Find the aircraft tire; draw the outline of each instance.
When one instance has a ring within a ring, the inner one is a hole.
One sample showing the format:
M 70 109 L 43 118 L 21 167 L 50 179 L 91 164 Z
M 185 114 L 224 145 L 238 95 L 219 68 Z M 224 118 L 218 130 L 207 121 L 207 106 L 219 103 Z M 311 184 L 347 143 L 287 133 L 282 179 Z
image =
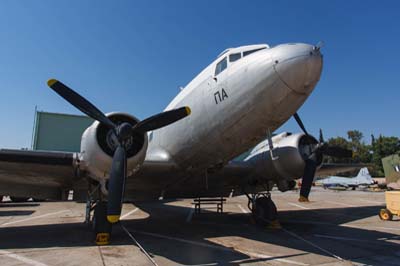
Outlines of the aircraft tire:
M 274 203 L 271 199 L 270 197 L 261 197 L 256 200 L 255 208 L 253 210 L 253 215 L 257 223 L 261 225 L 265 225 L 271 222 L 272 221 L 276 221 L 278 217 L 277 209 Z

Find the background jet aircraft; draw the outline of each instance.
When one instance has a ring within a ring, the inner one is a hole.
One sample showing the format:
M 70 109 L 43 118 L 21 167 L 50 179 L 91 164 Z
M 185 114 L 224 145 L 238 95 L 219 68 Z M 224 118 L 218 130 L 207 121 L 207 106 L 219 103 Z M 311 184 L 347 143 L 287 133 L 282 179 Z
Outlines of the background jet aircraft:
M 276 218 L 276 208 L 269 195 L 261 192 L 270 189 L 267 184 L 276 183 L 282 188 L 289 187 L 295 180 L 303 176 L 302 199 L 307 199 L 315 172 L 321 169 L 322 155 L 349 156 L 348 151 L 329 146 L 309 135 L 296 112 L 315 88 L 322 70 L 322 57 L 319 46 L 297 43 L 292 43 L 271 47 L 265 44 L 244 46 L 225 50 L 178 94 L 162 113 L 141 121 L 130 114 L 116 112 L 105 114 L 84 98 L 63 83 L 53 79 L 48 82 L 49 87 L 74 106 L 96 120 L 83 134 L 79 153 L 2 150 L 0 154 L 0 193 L 13 196 L 58 199 L 63 198 L 70 189 L 74 189 L 74 200 L 87 199 L 87 221 L 94 208 L 95 231 L 100 244 L 108 242 L 112 224 L 119 221 L 123 200 L 155 200 L 162 198 L 241 195 L 246 194 L 249 198 L 249 206 L 258 221 L 272 220 Z M 230 161 L 255 145 L 280 127 L 293 115 L 305 134 L 281 135 L 273 140 L 268 138 L 270 150 L 264 149 L 265 142 L 259 143 L 246 161 L 234 162 Z
M 375 182 L 372 178 L 369 173 L 368 168 L 365 167 L 361 169 L 360 170 L 357 176 L 349 178 L 348 177 L 332 176 L 326 178 L 320 181 L 324 188 L 340 187 L 349 188 L 349 187 L 354 189 L 360 186 L 366 186 L 375 184 Z

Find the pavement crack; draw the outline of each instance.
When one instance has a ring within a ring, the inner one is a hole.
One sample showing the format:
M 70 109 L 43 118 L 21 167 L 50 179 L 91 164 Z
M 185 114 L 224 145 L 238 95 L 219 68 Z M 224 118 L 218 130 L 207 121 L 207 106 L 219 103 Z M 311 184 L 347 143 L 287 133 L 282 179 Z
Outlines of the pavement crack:
M 98 246 L 99 253 L 102 261 L 103 266 L 106 266 L 104 259 L 104 257 L 100 246 Z

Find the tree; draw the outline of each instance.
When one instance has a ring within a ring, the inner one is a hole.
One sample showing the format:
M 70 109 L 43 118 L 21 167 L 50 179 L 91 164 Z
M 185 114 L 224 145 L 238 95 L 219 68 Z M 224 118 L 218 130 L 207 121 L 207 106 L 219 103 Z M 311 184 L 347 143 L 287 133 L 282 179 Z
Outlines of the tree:
M 380 135 L 377 139 L 372 135 L 371 134 L 372 142 L 371 148 L 372 154 L 372 163 L 373 163 L 378 174 L 382 176 L 384 175 L 383 169 L 382 162 L 381 163 L 382 158 L 388 156 L 392 154 L 400 154 L 400 139 L 396 137 L 392 136 L 391 137 L 387 137 Z
M 357 130 L 350 130 L 347 132 L 348 138 L 349 140 L 350 138 L 351 143 L 359 145 L 362 143 L 363 136 L 362 132 L 361 132 Z
M 353 152 L 353 155 L 352 162 L 357 163 L 367 163 L 371 162 L 371 157 L 370 149 L 371 149 L 370 145 L 365 144 L 363 140 L 363 133 L 357 130 L 350 130 L 347 132 L 348 138 L 350 141 L 350 147 Z
M 338 146 L 342 148 L 348 149 L 352 148 L 351 147 L 350 143 L 344 138 L 342 137 L 337 137 L 333 138 L 329 138 L 327 142 L 329 146 Z M 325 162 L 328 163 L 344 163 L 349 161 L 349 160 L 344 158 L 340 158 L 328 156 L 325 157 Z
M 377 139 L 371 134 L 371 145 L 367 144 L 363 141 L 363 133 L 357 130 L 349 130 L 347 133 L 348 140 L 342 137 L 329 138 L 328 145 L 337 146 L 353 150 L 353 156 L 351 159 L 331 157 L 327 155 L 324 159 L 324 162 L 329 163 L 351 163 L 372 164 L 371 175 L 374 176 L 384 176 L 383 167 L 381 162 L 382 158 L 396 153 L 400 155 L 400 139 L 394 136 L 388 137 L 380 135 Z

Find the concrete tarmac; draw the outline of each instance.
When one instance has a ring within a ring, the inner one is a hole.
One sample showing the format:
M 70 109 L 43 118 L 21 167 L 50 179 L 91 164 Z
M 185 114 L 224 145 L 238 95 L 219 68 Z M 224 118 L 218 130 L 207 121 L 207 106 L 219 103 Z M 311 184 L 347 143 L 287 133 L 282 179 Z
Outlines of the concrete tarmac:
M 202 210 L 202 214 L 194 214 L 192 199 L 133 204 L 124 204 L 122 224 L 150 255 L 157 265 L 400 265 L 400 218 L 390 221 L 381 221 L 378 216 L 378 212 L 384 205 L 384 192 L 346 191 L 333 191 L 314 187 L 310 197 L 311 203 L 301 203 L 297 202 L 298 192 L 273 192 L 272 197 L 278 208 L 282 229 L 270 229 L 252 224 L 247 206 L 247 197 L 229 198 L 224 206 L 224 214 L 216 213 L 216 208 Z M 93 233 L 83 222 L 84 218 L 85 204 L 70 202 L 37 202 L 18 203 L 6 202 L 0 203 L 0 265 L 32 265 L 36 266 L 53 265 L 153 265 L 119 224 L 113 227 L 112 243 L 107 246 L 95 246 Z

